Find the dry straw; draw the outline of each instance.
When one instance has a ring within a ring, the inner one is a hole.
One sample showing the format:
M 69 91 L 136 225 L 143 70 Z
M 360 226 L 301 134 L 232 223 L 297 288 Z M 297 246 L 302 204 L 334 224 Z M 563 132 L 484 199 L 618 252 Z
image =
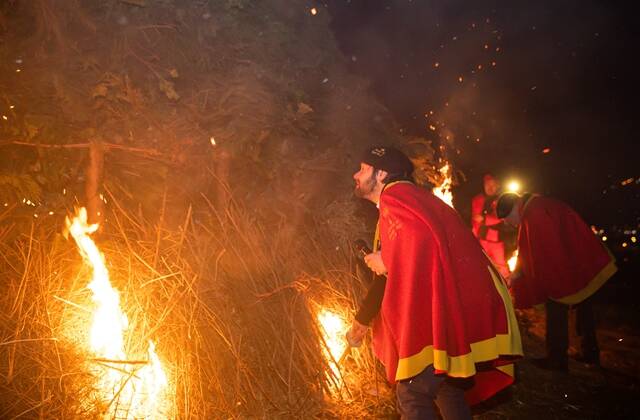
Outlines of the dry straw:
M 130 321 L 125 341 L 129 354 L 139 354 L 144 362 L 147 342 L 153 339 L 172 386 L 169 418 L 193 418 L 356 417 L 393 412 L 393 400 L 367 347 L 353 350 L 342 362 L 338 374 L 333 373 L 322 351 L 324 344 L 316 316 L 318 308 L 328 308 L 349 320 L 363 287 L 350 266 L 350 256 L 343 246 L 337 252 L 331 240 L 315 232 L 306 238 L 306 247 L 294 242 L 286 246 L 277 233 L 266 233 L 257 222 L 233 203 L 222 213 L 209 206 L 196 217 L 190 207 L 178 228 L 167 229 L 161 209 L 159 220 L 153 224 L 129 214 L 111 195 L 111 209 L 94 240 L 104 254 L 113 285 L 120 291 L 122 306 Z M 91 269 L 83 262 L 72 241 L 61 236 L 62 221 L 52 223 L 36 220 L 13 228 L 14 235 L 6 234 L 1 245 L 0 274 L 0 418 L 97 418 L 117 408 L 115 417 L 127 417 L 123 401 L 101 401 L 92 397 L 95 384 L 92 367 L 98 362 L 117 369 L 115 364 L 97 360 L 83 348 L 91 318 L 92 303 L 87 285 Z M 0 226 L 10 226 L 11 215 L 5 215 Z

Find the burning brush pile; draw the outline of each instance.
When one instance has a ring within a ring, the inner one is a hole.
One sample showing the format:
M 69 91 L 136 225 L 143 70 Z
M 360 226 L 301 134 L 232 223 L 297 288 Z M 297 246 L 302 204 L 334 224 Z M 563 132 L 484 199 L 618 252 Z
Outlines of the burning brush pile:
M 362 296 L 362 285 L 350 270 L 350 253 L 340 249 L 319 261 L 316 254 L 323 247 L 322 239 L 313 240 L 310 246 L 291 251 L 267 246 L 276 242 L 237 208 L 218 215 L 212 208 L 209 220 L 197 219 L 188 211 L 179 230 L 169 230 L 160 222 L 152 224 L 129 215 L 114 202 L 116 210 L 108 213 L 102 226 L 88 223 L 83 209 L 58 224 L 32 224 L 30 231 L 11 239 L 9 234 L 2 245 L 0 319 L 0 418 L 37 418 L 218 418 L 257 416 L 295 417 L 320 415 L 356 416 L 393 411 L 392 397 L 367 348 L 348 349 L 343 339 L 357 296 Z

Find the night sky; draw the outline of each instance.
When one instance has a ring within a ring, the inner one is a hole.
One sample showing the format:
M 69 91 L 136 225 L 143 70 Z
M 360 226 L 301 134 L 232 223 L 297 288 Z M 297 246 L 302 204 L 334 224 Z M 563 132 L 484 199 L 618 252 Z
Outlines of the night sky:
M 636 228 L 640 220 L 640 157 L 637 135 L 633 127 L 638 96 L 637 69 L 630 64 L 637 49 L 637 36 L 632 33 L 633 11 L 613 2 L 584 0 L 526 1 L 415 1 L 332 0 L 317 3 L 331 14 L 333 31 L 354 72 L 370 80 L 375 94 L 392 112 L 406 133 L 426 137 L 446 147 L 446 155 L 466 177 L 454 191 L 457 209 L 467 216 L 471 196 L 481 190 L 481 175 L 489 170 L 502 178 L 517 177 L 523 181 L 527 190 L 549 194 L 567 202 L 579 211 L 587 221 L 600 227 Z

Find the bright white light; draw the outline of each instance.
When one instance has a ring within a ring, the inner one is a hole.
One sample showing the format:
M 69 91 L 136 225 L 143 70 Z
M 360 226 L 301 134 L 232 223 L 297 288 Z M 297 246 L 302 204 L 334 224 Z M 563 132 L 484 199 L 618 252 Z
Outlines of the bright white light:
M 507 190 L 508 192 L 517 193 L 521 190 L 521 183 L 516 180 L 512 180 L 507 183 Z

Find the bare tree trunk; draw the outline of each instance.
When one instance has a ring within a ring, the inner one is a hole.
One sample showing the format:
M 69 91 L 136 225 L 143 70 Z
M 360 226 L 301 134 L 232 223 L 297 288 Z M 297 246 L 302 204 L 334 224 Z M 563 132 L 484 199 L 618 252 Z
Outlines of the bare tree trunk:
M 89 149 L 89 160 L 86 171 L 85 196 L 89 223 L 98 223 L 102 221 L 103 215 L 103 202 L 100 196 L 100 189 L 102 182 L 104 163 L 104 149 L 99 141 L 91 141 Z

